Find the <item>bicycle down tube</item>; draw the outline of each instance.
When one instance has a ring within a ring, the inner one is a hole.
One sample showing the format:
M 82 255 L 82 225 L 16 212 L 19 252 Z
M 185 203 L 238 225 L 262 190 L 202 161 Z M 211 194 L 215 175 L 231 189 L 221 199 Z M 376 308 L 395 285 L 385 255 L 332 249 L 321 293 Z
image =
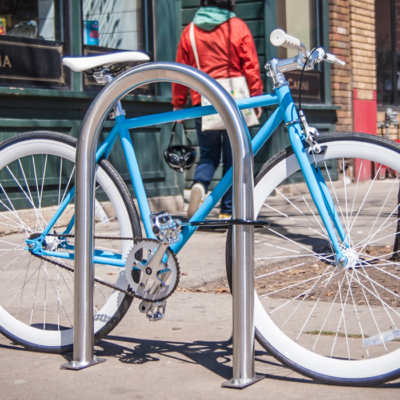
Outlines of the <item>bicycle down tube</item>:
M 337 255 L 337 259 L 347 260 L 342 252 L 336 233 L 335 228 L 342 242 L 346 243 L 345 233 L 328 190 L 324 190 L 325 182 L 319 170 L 312 166 L 304 146 L 304 138 L 300 124 L 292 122 L 298 120 L 298 115 L 288 85 L 275 89 L 276 95 L 265 95 L 237 101 L 239 109 L 243 109 L 264 106 L 279 105 L 252 140 L 253 153 L 257 154 L 283 120 L 288 126 L 289 138 L 314 202 L 324 223 Z M 115 116 L 116 124 L 98 150 L 96 154 L 96 161 L 108 157 L 114 144 L 118 137 L 120 138 L 147 237 L 154 237 L 149 220 L 150 210 L 134 149 L 129 133 L 129 129 L 195 118 L 216 113 L 214 106 L 206 106 L 177 111 L 126 119 L 124 115 Z M 225 175 L 199 208 L 192 218 L 192 221 L 204 220 L 229 188 L 232 182 L 232 167 Z M 100 264 L 105 264 L 123 267 L 124 263 L 119 255 L 108 252 L 101 252 L 95 251 L 94 262 Z M 170 246 L 174 253 L 178 253 L 198 227 L 187 226 L 182 229 L 179 242 Z M 48 234 L 52 227 L 74 196 L 74 187 L 67 195 L 43 233 L 44 236 Z M 57 252 L 59 258 L 73 259 L 73 254 Z M 69 225 L 63 233 L 67 233 L 72 229 L 73 219 Z M 53 252 L 44 250 L 43 255 L 54 256 Z

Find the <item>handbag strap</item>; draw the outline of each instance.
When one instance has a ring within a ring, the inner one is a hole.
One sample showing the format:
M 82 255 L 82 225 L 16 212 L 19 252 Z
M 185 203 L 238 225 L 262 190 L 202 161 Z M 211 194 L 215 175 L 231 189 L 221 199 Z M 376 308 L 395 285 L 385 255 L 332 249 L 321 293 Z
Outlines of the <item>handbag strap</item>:
M 196 43 L 195 39 L 194 28 L 194 23 L 192 22 L 190 26 L 190 30 L 189 32 L 190 36 L 190 40 L 194 54 L 197 66 L 198 69 L 201 70 L 199 60 Z
M 171 137 L 170 140 L 168 147 L 171 147 L 175 134 L 177 123 L 178 122 L 174 122 L 171 133 Z M 187 135 L 187 130 L 185 125 L 183 121 L 182 120 L 183 130 L 186 138 L 187 144 L 190 147 L 192 147 L 192 144 Z

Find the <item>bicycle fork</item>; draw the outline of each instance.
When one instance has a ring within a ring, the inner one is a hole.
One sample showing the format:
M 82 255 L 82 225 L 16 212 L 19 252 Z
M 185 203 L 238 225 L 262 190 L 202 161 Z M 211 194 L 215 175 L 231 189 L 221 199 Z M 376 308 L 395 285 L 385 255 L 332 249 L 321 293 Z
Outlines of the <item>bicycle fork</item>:
M 275 89 L 280 102 L 280 105 L 284 113 L 284 120 L 288 129 L 291 144 L 313 200 L 325 227 L 336 255 L 336 264 L 340 269 L 346 266 L 348 259 L 343 253 L 343 247 L 348 249 L 349 245 L 348 240 L 336 209 L 331 195 L 317 163 L 309 160 L 308 149 L 304 147 L 305 136 L 300 124 L 299 116 L 296 109 L 288 86 L 285 85 Z M 339 242 L 336 231 L 342 243 L 342 246 Z

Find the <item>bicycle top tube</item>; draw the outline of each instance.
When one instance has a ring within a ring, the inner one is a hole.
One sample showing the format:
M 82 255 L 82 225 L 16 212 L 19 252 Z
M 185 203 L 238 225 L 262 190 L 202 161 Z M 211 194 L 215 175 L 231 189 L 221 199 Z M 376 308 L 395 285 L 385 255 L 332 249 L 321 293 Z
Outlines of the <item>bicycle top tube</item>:
M 154 125 L 172 122 L 179 120 L 183 120 L 196 118 L 208 115 L 216 114 L 217 112 L 211 104 L 210 106 L 199 107 L 195 107 L 179 111 L 174 111 L 163 113 L 143 116 L 129 119 L 125 119 L 121 125 L 125 129 L 129 129 Z M 277 95 L 266 94 L 250 98 L 238 100 L 236 102 L 240 110 L 251 108 L 262 107 L 274 105 L 278 105 L 279 101 Z

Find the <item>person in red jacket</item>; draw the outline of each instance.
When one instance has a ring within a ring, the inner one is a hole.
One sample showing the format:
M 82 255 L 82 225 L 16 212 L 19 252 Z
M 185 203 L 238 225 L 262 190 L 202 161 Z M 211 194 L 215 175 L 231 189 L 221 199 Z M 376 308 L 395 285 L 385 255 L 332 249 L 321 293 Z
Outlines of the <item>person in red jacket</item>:
M 234 14 L 235 0 L 200 0 L 200 6 L 193 20 L 197 50 L 201 70 L 215 79 L 221 79 L 245 76 L 251 96 L 261 95 L 263 88 L 256 49 L 251 33 L 247 25 Z M 198 208 L 201 201 L 207 192 L 209 185 L 220 162 L 222 150 L 223 166 L 223 176 L 232 167 L 232 156 L 230 142 L 226 130 L 201 131 L 201 118 L 196 118 L 195 122 L 200 150 L 200 158 L 194 174 L 194 181 L 192 186 L 188 211 L 188 217 L 191 218 Z M 176 61 L 196 68 L 197 66 L 189 35 L 190 23 L 182 33 L 178 47 Z M 187 102 L 188 88 L 178 84 L 172 85 L 174 111 L 183 109 Z M 221 200 L 221 208 L 220 219 L 227 219 L 231 217 L 232 211 L 232 189 L 231 187 Z M 201 104 L 201 95 L 193 90 L 189 90 L 193 107 Z M 256 108 L 256 117 L 261 117 L 261 108 Z

